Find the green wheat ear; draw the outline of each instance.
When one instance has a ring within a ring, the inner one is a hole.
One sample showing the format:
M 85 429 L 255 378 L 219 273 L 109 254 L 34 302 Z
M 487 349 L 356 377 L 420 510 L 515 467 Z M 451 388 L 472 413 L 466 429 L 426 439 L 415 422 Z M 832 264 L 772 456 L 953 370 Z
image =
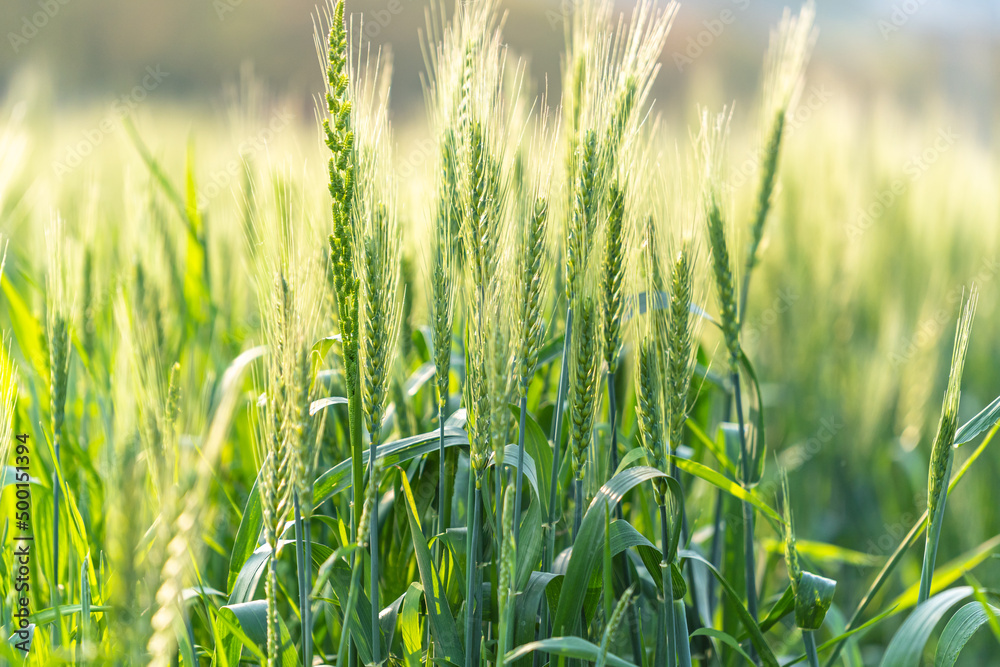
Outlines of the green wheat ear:
M 573 457 L 573 469 L 577 480 L 583 480 L 588 449 L 591 443 L 597 404 L 598 374 L 600 355 L 598 329 L 598 317 L 593 299 L 587 296 L 579 297 L 577 308 L 579 325 L 574 327 L 569 389 L 570 416 L 571 424 L 570 438 Z
M 978 299 L 978 288 L 973 286 L 968 298 L 964 301 L 957 324 L 947 388 L 944 396 L 940 420 L 931 455 L 928 476 L 927 514 L 928 522 L 918 598 L 921 603 L 930 595 L 941 527 L 948 494 L 948 487 L 954 455 L 953 447 L 958 424 L 958 413 L 962 375 Z
M 666 339 L 667 348 L 666 396 L 669 427 L 669 440 L 671 448 L 675 450 L 681 442 L 687 414 L 688 393 L 693 373 L 694 325 L 691 310 L 693 304 L 694 272 L 692 252 L 689 244 L 684 244 L 676 256 L 671 271 L 669 302 L 669 316 Z
M 327 55 L 327 88 L 326 97 L 328 116 L 323 122 L 326 145 L 332 153 L 328 163 L 329 187 L 332 203 L 333 232 L 329 237 L 330 254 L 334 286 L 334 294 L 338 308 L 346 367 L 349 378 L 356 372 L 356 350 L 358 331 L 358 299 L 359 281 L 355 265 L 354 232 L 352 225 L 352 204 L 354 192 L 354 134 L 351 124 L 350 82 L 348 68 L 348 43 L 344 17 L 344 0 L 339 0 L 335 6 L 331 22 Z
M 796 545 L 796 540 L 791 505 L 791 499 L 787 474 L 786 470 L 782 468 L 780 472 L 780 479 L 783 499 L 784 537 L 783 543 L 786 566 L 793 594 L 797 594 L 799 582 L 802 576 L 802 572 Z
M 617 182 L 611 185 L 608 196 L 608 210 L 605 234 L 605 250 L 602 268 L 602 318 L 604 342 L 604 355 L 609 375 L 613 375 L 616 371 L 622 342 L 622 321 L 624 301 L 624 280 L 626 271 L 625 258 L 625 194 Z
M 519 355 L 519 397 L 524 398 L 527 394 L 527 390 L 538 363 L 538 353 L 544 332 L 544 324 L 542 318 L 542 300 L 547 273 L 543 263 L 546 253 L 545 245 L 547 231 L 548 205 L 545 198 L 540 197 L 535 201 L 522 245 L 521 262 L 521 291 L 520 298 L 521 312 L 519 316 L 521 339 L 521 347 Z

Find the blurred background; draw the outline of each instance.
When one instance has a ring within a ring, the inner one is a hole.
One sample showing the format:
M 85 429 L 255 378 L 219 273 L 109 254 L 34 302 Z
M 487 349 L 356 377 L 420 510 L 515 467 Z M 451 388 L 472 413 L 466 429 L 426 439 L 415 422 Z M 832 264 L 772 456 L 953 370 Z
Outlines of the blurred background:
M 924 509 L 929 451 L 940 413 L 959 297 L 975 281 L 982 290 L 960 407 L 962 423 L 1000 394 L 1000 112 L 1000 2 L 993 0 L 817 0 L 819 39 L 782 156 L 780 187 L 744 329 L 747 352 L 758 364 L 767 403 L 768 446 L 790 470 L 801 536 L 862 551 L 853 564 L 820 563 L 819 570 L 839 579 L 838 604 L 851 609 L 882 561 Z M 237 220 L 238 158 L 291 155 L 289 173 L 300 173 L 318 219 L 328 213 L 314 99 L 323 79 L 313 40 L 314 0 L 0 0 L 0 228 L 14 238 L 33 239 L 54 206 L 79 213 L 97 230 L 106 216 L 128 214 L 113 184 L 135 182 L 146 173 L 119 120 L 130 114 L 150 148 L 180 183 L 188 141 L 198 149 L 200 200 L 217 220 Z M 760 71 L 769 36 L 786 3 L 776 0 L 707 0 L 682 4 L 661 61 L 654 103 L 672 140 L 686 143 L 701 105 L 713 110 L 735 102 L 730 156 L 735 197 L 747 211 L 756 181 Z M 405 186 L 423 188 L 429 164 L 421 81 L 427 0 L 349 0 L 348 7 L 372 46 L 390 48 L 395 62 L 392 110 Z M 564 24 L 569 13 L 557 0 L 507 0 L 506 38 L 516 55 L 528 58 L 532 86 L 558 100 Z M 1000 478 L 1000 455 L 993 446 L 949 501 L 940 564 L 959 557 L 1000 533 L 995 480 Z M 919 575 L 919 548 L 910 554 L 877 605 L 879 609 Z M 991 558 L 977 572 L 986 585 L 997 586 L 1000 560 Z M 423 212 L 406 210 L 404 219 L 419 219 Z
M 155 98 L 177 100 L 198 106 L 211 104 L 247 61 L 272 91 L 299 100 L 303 112 L 312 110 L 311 98 L 322 82 L 311 33 L 316 0 L 4 0 L 0 5 L 0 24 L 4 32 L 0 53 L 0 93 L 9 88 L 19 73 L 27 69 L 43 72 L 58 105 L 83 105 L 124 93 L 140 82 L 147 66 L 160 66 L 170 77 L 155 92 Z M 927 105 L 948 102 L 976 134 L 987 141 L 997 130 L 996 98 L 1000 72 L 1000 3 L 990 0 L 818 0 L 817 5 L 821 34 L 810 76 L 872 105 L 887 96 L 918 115 Z M 704 0 L 683 4 L 664 55 L 655 98 L 659 110 L 687 112 L 696 101 L 708 105 L 729 100 L 745 101 L 757 88 L 761 54 L 785 4 L 779 0 Z M 375 46 L 390 46 L 395 56 L 394 107 L 398 121 L 422 115 L 420 74 L 423 70 L 419 33 L 424 27 L 429 0 L 355 0 L 348 5 L 354 15 L 364 14 L 364 32 Z M 508 41 L 515 52 L 530 58 L 532 76 L 557 92 L 565 11 L 560 0 L 506 0 Z

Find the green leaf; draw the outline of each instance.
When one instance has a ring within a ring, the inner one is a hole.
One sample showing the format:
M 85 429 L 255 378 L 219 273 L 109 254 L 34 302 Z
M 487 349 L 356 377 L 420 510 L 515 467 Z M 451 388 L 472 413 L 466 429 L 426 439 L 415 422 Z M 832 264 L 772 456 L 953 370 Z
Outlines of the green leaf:
M 423 638 L 420 625 L 419 611 L 420 601 L 424 594 L 423 586 L 418 582 L 412 582 L 404 594 L 401 612 L 399 618 L 400 632 L 404 649 L 404 658 L 408 667 L 420 667 Z
M 966 644 L 981 626 L 989 622 L 990 616 L 987 610 L 995 615 L 1000 613 L 1000 609 L 990 606 L 985 607 L 978 601 L 966 603 L 949 621 L 943 631 L 939 641 L 935 658 L 935 667 L 953 667 Z
M 223 650 L 229 664 L 235 667 L 239 662 L 244 648 L 248 649 L 257 659 L 266 662 L 267 632 L 267 602 L 262 599 L 248 602 L 220 607 L 218 617 L 221 622 L 220 634 Z M 283 620 L 279 613 L 278 618 L 280 643 L 279 648 L 280 664 L 284 667 L 294 667 L 299 664 L 297 651 Z
M 14 288 L 8 276 L 5 274 L 0 277 L 0 284 L 8 305 L 9 313 L 9 325 L 16 339 L 22 354 L 31 365 L 37 375 L 46 381 L 32 383 L 32 387 L 40 391 L 39 400 L 47 404 L 49 399 L 48 388 L 48 355 L 42 344 L 45 339 L 45 329 L 34 316 L 25 302 Z
M 536 635 L 536 629 L 539 619 L 539 609 L 542 598 L 551 584 L 557 584 L 562 581 L 564 575 L 548 572 L 536 572 L 530 572 L 527 584 L 522 588 L 520 594 L 516 596 L 514 603 L 515 622 L 514 627 L 514 642 L 518 645 L 523 645 L 532 641 Z M 531 665 L 531 659 L 522 659 L 522 665 Z
M 803 571 L 799 580 L 795 600 L 795 609 L 796 625 L 801 629 L 814 630 L 820 628 L 831 605 L 836 587 L 836 581 L 817 575 L 807 571 Z
M 45 625 L 54 621 L 57 616 L 63 617 L 81 613 L 83 605 L 79 604 L 71 604 L 67 605 L 61 605 L 55 608 L 45 608 L 29 615 L 29 621 L 39 626 Z M 110 612 L 114 610 L 112 606 L 90 605 L 89 608 L 91 614 Z
M 309 413 L 311 417 L 320 411 L 332 405 L 348 404 L 348 400 L 343 397 L 335 397 L 326 397 L 315 400 L 311 403 Z
M 696 438 L 731 475 L 735 478 L 738 474 L 736 467 L 720 445 L 708 437 L 697 424 L 690 418 L 685 422 L 689 429 Z
M 231 587 L 230 594 L 227 604 L 230 606 L 249 602 L 253 600 L 260 580 L 266 570 L 268 562 L 271 556 L 271 546 L 264 544 L 251 553 L 250 557 L 246 559 L 238 571 Z M 294 542 L 291 540 L 280 540 L 278 548 Z
M 676 464 L 678 468 L 703 480 L 739 499 L 748 502 L 768 516 L 776 521 L 783 523 L 782 517 L 762 500 L 756 491 L 752 489 L 746 489 L 715 470 L 696 462 L 673 455 L 668 454 L 669 459 Z
M 779 663 L 768 645 L 759 626 L 743 605 L 741 596 L 713 565 L 694 551 L 682 550 L 678 553 L 681 557 L 693 559 L 704 564 L 717 579 L 733 602 L 733 606 L 759 655 L 762 662 L 769 667 L 778 667 Z
M 806 556 L 812 560 L 833 564 L 844 564 L 859 567 L 874 567 L 883 563 L 883 558 L 866 553 L 826 543 L 807 540 L 796 540 L 796 548 L 799 554 Z M 763 545 L 769 553 L 780 555 L 784 553 L 784 542 L 773 538 L 764 538 Z
M 541 557 L 543 542 L 543 533 L 541 519 L 540 503 L 537 498 L 532 500 L 526 512 L 522 517 L 519 536 L 520 541 L 517 547 L 517 561 L 515 579 L 515 588 L 520 591 L 527 583 L 531 574 L 537 566 Z
M 341 334 L 335 334 L 330 336 L 324 337 L 318 340 L 311 348 L 312 352 L 318 353 L 320 358 L 324 359 L 335 344 L 339 344 L 342 340 Z
M 666 473 L 647 467 L 633 467 L 619 473 L 601 487 L 588 509 L 575 538 L 567 569 L 562 592 L 553 620 L 553 632 L 560 635 L 568 634 L 574 631 L 580 617 L 592 572 L 601 555 L 601 546 L 604 539 L 604 514 L 605 504 L 613 508 L 627 492 L 640 483 L 657 478 L 667 477 Z
M 790 584 L 776 603 L 772 607 L 761 622 L 759 624 L 762 632 L 766 632 L 789 613 L 793 612 L 795 600 L 794 595 Z
M 750 657 L 740 646 L 739 642 L 729 634 L 722 631 L 711 628 L 699 628 L 690 634 L 691 637 L 702 636 L 706 636 L 714 638 L 726 644 L 747 661 L 750 665 L 756 665 Z
M 574 658 L 597 662 L 600 652 L 600 648 L 590 642 L 576 636 L 556 637 L 534 642 L 520 646 L 507 654 L 504 662 L 510 662 L 537 651 L 564 658 Z M 605 659 L 607 665 L 612 665 L 616 667 L 636 667 L 634 664 L 609 653 Z
M 974 417 L 957 430 L 954 441 L 954 446 L 957 447 L 974 439 L 981 433 L 993 427 L 1000 419 L 1000 396 Z
M 429 617 L 435 642 L 435 655 L 460 665 L 465 656 L 454 619 L 444 590 L 432 563 L 430 552 L 417 517 L 417 507 L 407 477 L 403 474 L 401 480 L 409 526 Z
M 525 454 L 530 457 L 534 464 L 538 485 L 538 493 L 542 516 L 548 516 L 548 503 L 550 491 L 552 460 L 552 449 L 547 437 L 537 422 L 531 415 L 527 413 L 526 418 L 525 441 Z M 519 417 L 519 410 L 512 406 L 511 411 Z
M 227 588 L 232 591 L 237 578 L 246 561 L 255 550 L 263 521 L 261 503 L 259 493 L 259 486 L 263 472 L 263 465 L 248 496 L 230 558 Z
M 541 367 L 560 358 L 562 354 L 564 345 L 564 335 L 552 339 L 541 348 L 538 353 L 538 367 Z
M 342 625 L 347 626 L 353 636 L 358 655 L 363 663 L 370 663 L 372 659 L 371 629 L 369 623 L 371 616 L 371 603 L 364 586 L 360 586 L 357 592 L 352 612 L 345 622 L 341 617 Z M 330 570 L 330 584 L 338 599 L 340 615 L 342 617 L 349 600 L 352 576 L 352 569 L 342 561 L 338 561 Z M 384 649 L 380 654 L 385 655 Z
M 755 369 L 746 354 L 740 349 L 741 364 L 746 371 L 746 376 L 750 379 L 756 395 L 756 407 L 755 428 L 752 434 L 752 439 L 748 444 L 752 456 L 751 467 L 753 478 L 745 481 L 752 485 L 758 483 L 763 475 L 766 445 L 763 400 L 760 386 Z
M 430 432 L 387 443 L 378 447 L 376 456 L 382 463 L 383 469 L 438 450 L 440 433 L 437 429 Z M 319 477 L 314 484 L 314 504 L 317 508 L 329 498 L 351 487 L 351 459 L 348 458 L 328 470 Z M 465 431 L 455 428 L 450 428 L 446 425 L 444 441 L 444 447 L 468 447 L 468 438 Z M 362 456 L 363 463 L 367 465 L 369 451 L 366 447 Z
M 524 454 L 524 469 L 522 473 L 528 481 L 537 499 L 540 492 L 534 461 L 527 451 Z M 517 469 L 518 446 L 513 444 L 507 444 L 504 449 L 504 454 L 503 465 L 512 468 Z M 486 467 L 495 465 L 495 456 L 491 453 Z
M 910 615 L 893 637 L 880 663 L 880 667 L 912 667 L 919 664 L 926 643 L 938 622 L 951 607 L 972 594 L 972 587 L 956 587 L 933 596 L 918 606 Z
M 995 637 L 998 643 L 1000 643 L 1000 619 L 994 609 L 989 603 L 983 590 L 979 582 L 968 572 L 964 578 L 973 589 L 973 594 L 975 598 L 981 605 L 986 613 L 991 630 Z

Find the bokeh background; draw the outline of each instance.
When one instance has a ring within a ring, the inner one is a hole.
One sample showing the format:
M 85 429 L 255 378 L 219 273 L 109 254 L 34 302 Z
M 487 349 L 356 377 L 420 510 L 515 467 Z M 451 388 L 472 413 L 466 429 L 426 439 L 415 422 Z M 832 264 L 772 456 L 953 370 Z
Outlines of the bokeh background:
M 10 88 L 18 73 L 30 68 L 46 75 L 58 105 L 84 105 L 126 92 L 140 81 L 146 66 L 159 65 L 171 75 L 154 97 L 199 106 L 210 105 L 245 63 L 252 63 L 257 74 L 274 92 L 298 99 L 307 110 L 322 80 L 312 39 L 313 0 L 4 0 L 0 9 L 4 37 L 0 52 L 0 93 Z M 988 0 L 818 0 L 818 23 L 822 31 L 810 74 L 810 80 L 836 82 L 839 90 L 872 104 L 887 96 L 916 114 L 944 99 L 960 111 L 964 122 L 985 140 L 997 133 L 995 106 L 1000 70 L 1000 3 Z M 761 57 L 770 31 L 786 3 L 776 0 L 707 0 L 684 3 L 670 38 L 656 92 L 658 109 L 685 113 L 692 104 L 745 99 L 756 91 Z M 364 33 L 375 46 L 390 46 L 395 55 L 394 104 L 398 121 L 422 115 L 420 74 L 424 70 L 418 33 L 424 26 L 429 0 L 357 0 L 350 5 L 351 13 L 365 15 Z M 514 51 L 531 59 L 531 74 L 557 91 L 565 12 L 560 0 L 507 0 L 507 40 Z M 674 55 L 688 55 L 691 42 L 729 11 L 731 19 L 720 36 L 707 40 L 694 64 L 678 67 Z
M 801 535 L 853 549 L 860 554 L 852 567 L 821 562 L 819 568 L 841 580 L 837 603 L 852 608 L 884 558 L 924 509 L 928 457 L 944 390 L 958 298 L 975 281 L 982 293 L 966 371 L 961 414 L 963 422 L 1000 394 L 1000 110 L 1000 3 L 995 0 L 818 0 L 819 39 L 782 159 L 781 184 L 745 329 L 748 352 L 758 362 L 767 398 L 768 446 L 790 471 Z M 144 172 L 119 118 L 127 110 L 153 151 L 179 180 L 188 142 L 198 148 L 206 206 L 219 214 L 237 180 L 226 166 L 239 156 L 242 141 L 265 137 L 269 156 L 293 155 L 291 162 L 322 198 L 323 159 L 317 134 L 315 96 L 323 84 L 313 39 L 315 0 L 0 0 L 0 226 L 6 234 L 28 238 L 56 204 L 94 218 L 123 212 L 112 186 L 93 196 L 93 182 L 120 183 L 122 171 Z M 737 176 L 755 150 L 762 56 L 785 3 L 774 0 L 709 0 L 683 4 L 663 55 L 653 103 L 670 135 L 684 143 L 702 105 L 712 110 L 734 102 L 732 165 Z M 424 69 L 420 34 L 426 24 L 427 0 L 351 0 L 348 6 L 372 46 L 390 49 L 395 63 L 391 116 L 400 142 L 401 172 L 418 189 L 428 164 L 421 76 Z M 515 54 L 527 58 L 533 86 L 558 98 L 565 12 L 556 0 L 507 0 L 506 38 Z M 939 562 L 946 563 L 1000 533 L 1000 510 L 995 482 L 1000 476 L 1000 452 L 990 451 L 949 501 Z M 919 548 L 907 560 L 877 606 L 881 607 L 919 574 Z M 1000 560 L 988 557 L 977 573 L 986 585 L 1000 585 Z M 749 199 L 755 182 L 752 168 L 736 180 L 736 198 Z

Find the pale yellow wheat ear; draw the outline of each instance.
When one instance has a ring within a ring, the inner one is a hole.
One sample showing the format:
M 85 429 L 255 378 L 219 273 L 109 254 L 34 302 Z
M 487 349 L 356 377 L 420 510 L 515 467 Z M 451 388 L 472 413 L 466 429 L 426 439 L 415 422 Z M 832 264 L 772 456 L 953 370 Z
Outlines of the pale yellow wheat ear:
M 725 154 L 731 114 L 724 109 L 721 113 L 713 116 L 702 110 L 701 126 L 696 142 L 699 147 L 702 183 L 701 190 L 702 204 L 706 222 L 707 241 L 711 254 L 712 272 L 719 311 L 720 324 L 724 335 L 731 370 L 736 371 L 740 352 L 737 281 L 733 256 L 736 245 L 733 240 L 731 216 L 729 212 L 727 189 L 724 184 L 725 166 Z
M 793 16 L 788 8 L 785 9 L 779 26 L 771 32 L 764 68 L 762 121 L 765 125 L 764 132 L 770 131 L 777 114 L 785 114 L 794 107 L 802 89 L 805 71 L 818 35 L 815 25 L 815 4 L 810 0 L 802 6 L 799 15 Z

